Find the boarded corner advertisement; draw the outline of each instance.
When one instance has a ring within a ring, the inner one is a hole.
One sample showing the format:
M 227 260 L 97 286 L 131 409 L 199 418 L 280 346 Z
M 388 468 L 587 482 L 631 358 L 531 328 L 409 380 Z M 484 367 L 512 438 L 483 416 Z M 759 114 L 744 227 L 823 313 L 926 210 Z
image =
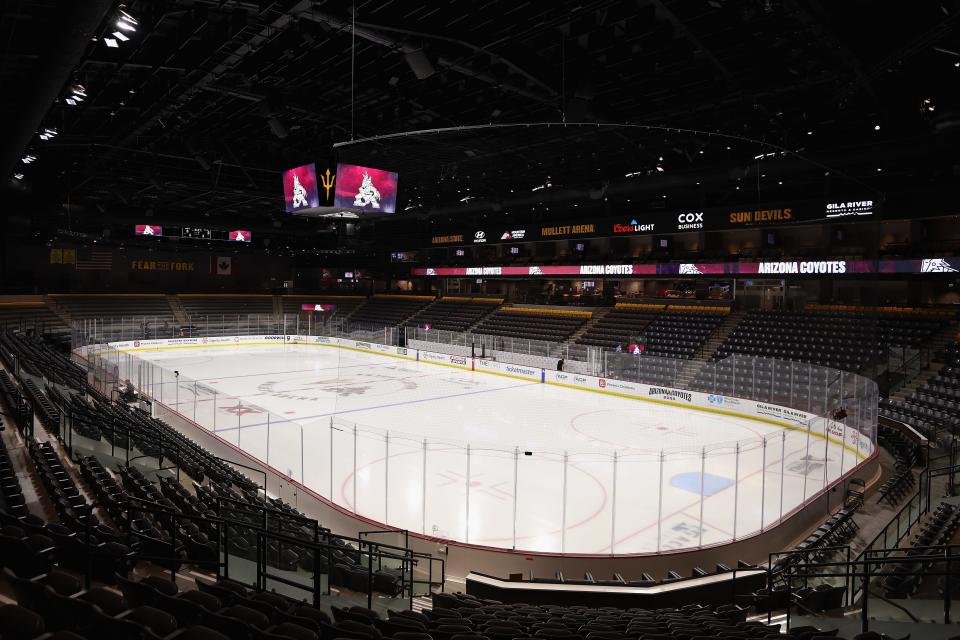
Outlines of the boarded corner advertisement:
M 439 353 L 424 351 L 419 351 L 419 359 L 422 361 L 465 369 L 469 370 L 473 370 L 473 358 L 462 356 Z
M 475 359 L 475 370 L 491 373 L 531 380 L 538 382 L 542 382 L 544 375 L 544 370 L 540 368 L 501 362 L 489 359 Z

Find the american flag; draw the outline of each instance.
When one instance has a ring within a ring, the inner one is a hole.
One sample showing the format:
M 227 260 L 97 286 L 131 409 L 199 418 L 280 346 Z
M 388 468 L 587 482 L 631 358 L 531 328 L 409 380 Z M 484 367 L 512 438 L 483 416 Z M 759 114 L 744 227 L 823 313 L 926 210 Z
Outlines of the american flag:
M 78 253 L 75 265 L 76 270 L 108 271 L 112 270 L 113 262 L 113 255 L 112 251 L 99 251 L 96 250 L 83 253 Z

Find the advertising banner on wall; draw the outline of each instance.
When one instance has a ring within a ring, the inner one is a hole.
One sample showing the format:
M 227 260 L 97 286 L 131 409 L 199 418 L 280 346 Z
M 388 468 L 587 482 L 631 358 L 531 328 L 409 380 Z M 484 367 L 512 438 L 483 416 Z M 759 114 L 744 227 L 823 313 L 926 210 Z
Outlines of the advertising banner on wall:
M 815 276 L 832 275 L 841 276 L 884 273 L 919 274 L 960 273 L 960 257 L 898 260 L 797 260 L 753 262 L 628 264 L 546 265 L 462 267 L 415 267 L 410 271 L 413 276 L 443 277 L 508 276 L 532 277 L 555 276 L 589 276 L 593 277 L 612 276 L 734 276 L 739 275 L 762 276 Z
M 767 204 L 761 207 L 729 207 L 670 211 L 631 212 L 622 216 L 595 221 L 576 221 L 560 224 L 531 226 L 519 229 L 503 227 L 438 232 L 429 239 L 432 246 L 449 246 L 511 242 L 571 240 L 595 237 L 613 237 L 696 232 L 706 232 L 753 228 L 771 228 L 803 223 L 864 221 L 876 216 L 880 203 L 869 198 L 860 198 L 841 201 L 788 201 Z

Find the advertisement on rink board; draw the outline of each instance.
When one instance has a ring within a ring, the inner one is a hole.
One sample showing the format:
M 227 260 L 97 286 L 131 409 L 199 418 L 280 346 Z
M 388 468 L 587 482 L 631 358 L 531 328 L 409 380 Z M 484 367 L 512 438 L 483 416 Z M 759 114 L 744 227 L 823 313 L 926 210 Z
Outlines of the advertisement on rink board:
M 476 370 L 532 380 L 539 382 L 543 380 L 544 370 L 541 368 L 514 364 L 483 358 L 477 358 L 474 362 L 474 369 Z
M 464 356 L 454 355 L 425 351 L 419 351 L 418 359 L 421 361 L 455 367 L 470 370 L 473 368 L 473 358 Z

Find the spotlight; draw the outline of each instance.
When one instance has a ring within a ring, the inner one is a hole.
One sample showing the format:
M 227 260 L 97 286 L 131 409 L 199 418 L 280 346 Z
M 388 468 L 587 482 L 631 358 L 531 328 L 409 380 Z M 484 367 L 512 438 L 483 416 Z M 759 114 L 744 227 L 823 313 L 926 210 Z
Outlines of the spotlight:
M 807 133 L 808 136 L 813 135 L 813 131 L 811 130 L 807 131 Z
M 73 84 L 68 88 L 65 100 L 70 106 L 75 106 L 86 99 L 87 94 L 83 85 L 77 84 Z
M 29 153 L 27 153 L 22 157 L 21 161 L 25 164 L 30 164 L 37 160 L 37 157 Z
M 874 126 L 874 130 L 877 131 L 879 131 L 881 127 L 879 126 L 881 125 L 877 124 Z
M 108 48 L 118 48 L 119 46 L 116 39 L 104 37 L 106 38 L 103 39 Z
M 115 24 L 117 28 L 126 31 L 135 32 L 138 24 L 137 20 L 124 10 L 124 5 L 121 5 L 118 10 L 119 14 L 118 18 Z
M 24 176 L 24 174 L 18 172 L 13 174 L 14 179 L 19 180 L 23 180 Z
M 122 42 L 126 42 L 129 41 L 129 37 L 128 37 L 120 31 L 119 30 L 112 33 L 112 35 L 118 40 Z

